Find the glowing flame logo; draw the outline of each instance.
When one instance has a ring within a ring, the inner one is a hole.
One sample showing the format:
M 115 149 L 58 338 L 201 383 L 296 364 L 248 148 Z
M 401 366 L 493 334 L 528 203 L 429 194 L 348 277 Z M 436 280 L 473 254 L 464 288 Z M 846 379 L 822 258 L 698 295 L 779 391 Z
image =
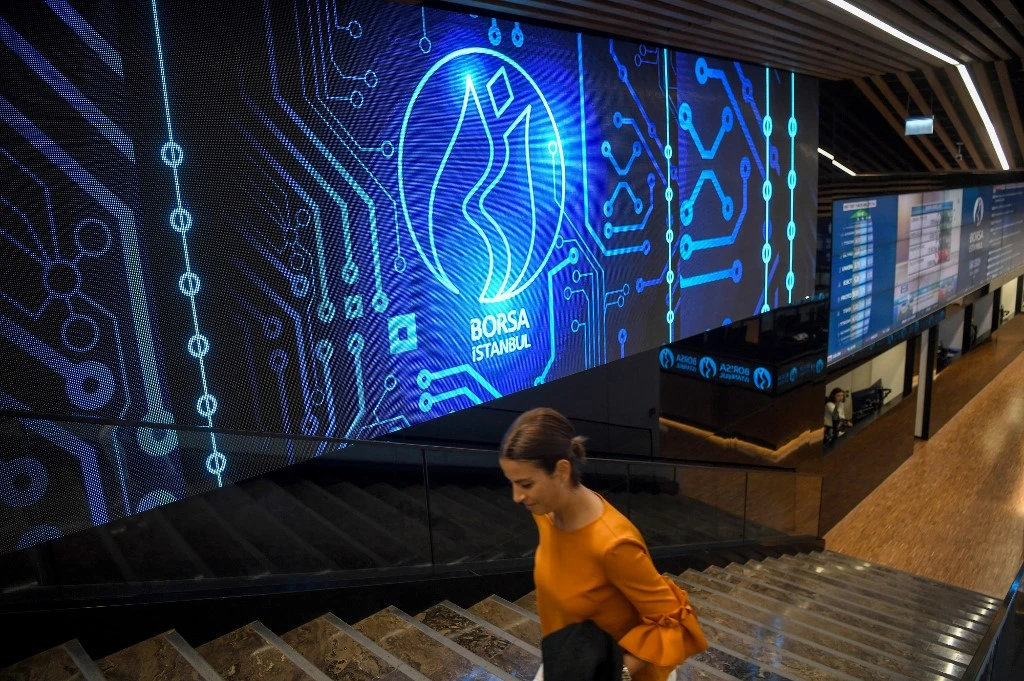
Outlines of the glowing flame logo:
M 517 63 L 492 49 L 468 48 L 447 54 L 427 71 L 415 89 L 404 116 L 399 145 L 399 185 L 404 218 L 418 254 L 438 282 L 455 294 L 469 293 L 484 303 L 500 302 L 516 296 L 532 284 L 551 256 L 564 217 L 565 187 L 565 160 L 554 114 L 537 84 Z

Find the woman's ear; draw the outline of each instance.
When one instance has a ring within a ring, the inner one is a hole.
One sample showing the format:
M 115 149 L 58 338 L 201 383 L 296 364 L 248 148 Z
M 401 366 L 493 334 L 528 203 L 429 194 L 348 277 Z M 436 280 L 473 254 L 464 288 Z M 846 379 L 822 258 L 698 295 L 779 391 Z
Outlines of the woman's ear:
M 555 474 L 561 482 L 566 483 L 571 479 L 572 466 L 568 459 L 561 459 L 556 463 Z

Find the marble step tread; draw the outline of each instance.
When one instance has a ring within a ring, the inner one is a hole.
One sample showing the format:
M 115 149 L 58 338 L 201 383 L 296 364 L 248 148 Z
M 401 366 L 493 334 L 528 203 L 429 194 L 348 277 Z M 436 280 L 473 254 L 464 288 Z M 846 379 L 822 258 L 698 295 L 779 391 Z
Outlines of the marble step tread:
M 389 607 L 374 614 L 354 625 L 355 629 L 433 681 L 514 681 L 513 677 L 494 665 L 446 638 L 427 626 L 394 607 Z
M 964 651 L 942 643 L 925 640 L 910 632 L 895 628 L 837 609 L 754 582 L 744 582 L 727 573 L 722 575 L 731 579 L 720 578 L 707 572 L 688 570 L 680 576 L 689 581 L 694 581 L 710 590 L 729 595 L 738 600 L 755 603 L 764 608 L 774 611 L 792 610 L 812 615 L 817 620 L 839 623 L 876 639 L 899 643 L 906 647 L 924 650 L 945 660 L 966 664 L 970 662 L 973 651 Z
M 734 681 L 735 677 L 729 676 L 724 672 L 713 668 L 691 659 L 677 670 L 677 677 L 678 681 Z
M 901 616 L 882 609 L 873 612 L 872 609 L 855 605 L 841 598 L 837 598 L 808 589 L 732 564 L 724 569 L 712 567 L 706 570 L 707 574 L 743 585 L 749 588 L 757 587 L 783 593 L 792 598 L 802 598 L 837 611 L 842 610 L 849 614 L 893 628 L 915 633 L 922 640 L 938 640 L 946 644 L 966 652 L 973 652 L 980 640 L 980 635 L 958 627 L 944 625 L 925 618 L 910 616 Z
M 748 681 L 801 681 L 796 678 L 791 678 L 766 668 L 762 668 L 759 663 L 750 658 L 720 648 L 710 644 L 708 650 L 690 658 L 680 668 L 680 676 L 690 667 L 696 665 L 702 669 L 698 676 L 681 678 L 722 679 Z M 535 591 L 532 591 L 511 604 L 533 618 L 539 628 L 539 618 L 536 614 L 536 604 Z
M 702 623 L 709 620 L 736 633 L 758 641 L 771 640 L 776 646 L 800 656 L 863 679 L 912 679 L 916 681 L 945 681 L 959 677 L 945 676 L 903 660 L 894 659 L 869 648 L 790 619 L 784 614 L 760 612 L 678 578 L 674 578 L 677 584 L 687 591 Z
M 919 595 L 906 590 L 894 590 L 877 581 L 861 580 L 831 566 L 815 566 L 793 562 L 786 562 L 773 558 L 768 558 L 762 561 L 752 561 L 748 567 L 765 569 L 780 576 L 791 576 L 803 583 L 815 583 L 821 588 L 843 593 L 859 602 L 870 603 L 881 601 L 935 617 L 958 619 L 986 624 L 992 619 L 994 610 L 975 611 L 966 609 L 957 603 L 949 601 L 939 595 Z
M 72 640 L 23 660 L 0 671 L 0 681 L 105 681 L 102 673 L 77 640 Z
M 329 681 L 326 676 L 259 622 L 254 622 L 219 637 L 197 648 L 201 656 L 224 678 L 241 681 Z
M 535 614 L 539 611 L 537 610 L 536 593 L 534 590 L 514 601 L 514 604 L 525 610 Z
M 819 663 L 809 658 L 797 656 L 776 645 L 773 639 L 759 641 L 755 638 L 740 635 L 720 625 L 711 618 L 704 618 L 699 620 L 709 643 L 709 647 L 751 660 L 763 668 L 795 680 L 806 681 L 857 681 L 857 677 L 853 676 Z M 878 677 L 865 677 L 871 681 Z
M 497 596 L 492 595 L 469 608 L 470 612 L 496 626 L 535 648 L 540 648 L 542 636 L 539 623 L 535 614 Z
M 932 579 L 837 552 L 826 551 L 822 552 L 812 552 L 800 555 L 817 560 L 835 561 L 886 574 L 896 579 L 957 594 L 974 602 L 996 606 L 1000 606 L 1000 601 L 987 595 L 944 582 Z
M 857 592 L 823 579 L 815 573 L 802 571 L 780 563 L 750 561 L 742 566 L 748 574 L 753 573 L 792 584 L 795 588 L 817 593 L 824 597 L 840 599 L 858 607 L 874 610 L 899 618 L 913 618 L 909 621 L 928 623 L 942 627 L 956 627 L 982 636 L 987 628 L 987 620 L 982 619 L 977 615 L 970 616 L 954 609 L 940 610 L 937 605 L 942 601 L 934 601 L 930 604 L 916 604 L 907 602 L 894 596 L 874 595 Z
M 422 622 L 435 631 L 501 669 L 514 678 L 526 681 L 533 679 L 541 663 L 541 650 L 523 641 L 448 601 L 444 601 L 417 615 L 416 619 Z
M 197 651 L 193 648 L 175 631 L 171 630 L 114 653 L 98 661 L 97 665 L 107 681 L 137 681 L 141 679 L 159 679 L 169 681 L 223 681 L 221 677 Z
M 924 598 L 939 598 L 972 611 L 983 612 L 995 611 L 1000 604 L 987 596 L 963 590 L 955 586 L 920 578 L 925 581 L 912 580 L 914 576 L 896 571 L 888 572 L 874 569 L 863 564 L 858 564 L 856 559 L 849 560 L 846 556 L 838 559 L 842 554 L 829 553 L 819 554 L 810 553 L 783 557 L 784 562 L 798 564 L 811 569 L 825 568 L 840 572 L 847 578 L 856 580 L 860 583 L 874 584 L 889 590 L 906 592 Z
M 333 681 L 429 681 L 429 679 L 412 668 L 332 614 L 328 613 L 285 634 L 281 638 Z

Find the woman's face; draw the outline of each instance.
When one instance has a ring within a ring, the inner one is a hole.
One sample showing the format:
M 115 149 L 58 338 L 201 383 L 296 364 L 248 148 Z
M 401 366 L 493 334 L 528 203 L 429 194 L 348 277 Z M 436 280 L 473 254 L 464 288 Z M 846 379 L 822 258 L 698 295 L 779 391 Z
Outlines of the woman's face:
M 835 402 L 837 403 L 841 403 L 845 401 L 845 393 L 841 391 L 836 393 Z
M 569 461 L 561 460 L 554 474 L 548 474 L 542 467 L 531 461 L 512 460 L 502 457 L 498 460 L 505 476 L 512 484 L 513 500 L 535 515 L 544 515 L 553 511 L 560 505 L 560 501 L 567 487 L 567 472 L 569 468 Z

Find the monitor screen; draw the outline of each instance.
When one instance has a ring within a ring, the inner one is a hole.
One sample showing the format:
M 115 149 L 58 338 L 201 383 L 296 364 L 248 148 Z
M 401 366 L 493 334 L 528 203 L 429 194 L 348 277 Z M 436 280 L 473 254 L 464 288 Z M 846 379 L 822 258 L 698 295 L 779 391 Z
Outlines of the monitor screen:
M 833 248 L 830 326 L 828 361 L 832 364 L 932 313 L 969 292 L 1004 277 L 1024 265 L 1024 184 L 1000 185 L 840 200 L 833 203 Z

